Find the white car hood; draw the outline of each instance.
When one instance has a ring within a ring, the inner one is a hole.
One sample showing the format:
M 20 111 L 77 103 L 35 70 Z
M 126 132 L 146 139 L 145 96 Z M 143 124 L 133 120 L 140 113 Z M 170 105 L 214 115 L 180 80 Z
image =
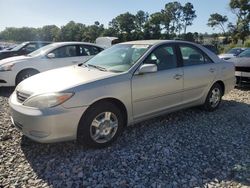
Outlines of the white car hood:
M 219 58 L 223 59 L 226 58 L 230 58 L 228 59 L 233 58 L 236 57 L 232 54 L 221 54 L 220 53 Z
M 27 59 L 31 59 L 33 57 L 25 56 L 14 56 L 16 57 L 5 58 L 7 59 L 0 60 L 0 66 L 5 65 L 10 63 L 14 63 L 14 64 L 20 61 L 27 60 Z
M 110 77 L 114 75 L 116 75 L 116 73 L 108 72 L 101 71 L 93 68 L 82 67 L 76 66 L 70 66 L 66 67 L 52 70 L 38 74 L 27 79 L 23 81 L 18 85 L 16 90 L 23 93 L 31 95 L 35 95 L 44 93 L 57 92 L 72 88 L 79 85 L 92 82 L 98 80 Z

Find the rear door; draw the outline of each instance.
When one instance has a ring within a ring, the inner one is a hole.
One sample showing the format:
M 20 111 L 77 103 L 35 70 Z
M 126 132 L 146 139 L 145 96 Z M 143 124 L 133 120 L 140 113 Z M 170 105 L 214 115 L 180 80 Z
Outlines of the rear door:
M 201 99 L 204 95 L 207 90 L 207 87 L 211 85 L 215 78 L 217 73 L 218 69 L 216 65 L 202 50 L 195 46 L 190 44 L 180 44 L 179 47 L 181 56 L 183 61 L 184 79 L 184 81 L 183 102 L 186 103 L 194 102 Z

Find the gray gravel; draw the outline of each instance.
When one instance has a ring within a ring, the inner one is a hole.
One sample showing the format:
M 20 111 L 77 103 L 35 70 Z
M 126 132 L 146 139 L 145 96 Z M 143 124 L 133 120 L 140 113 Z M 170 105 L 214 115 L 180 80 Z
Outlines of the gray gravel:
M 0 92 L 0 187 L 124 187 L 246 187 L 250 187 L 250 89 L 242 90 L 235 89 L 229 94 L 225 96 L 221 108 L 214 113 L 207 113 L 198 108 L 189 109 L 152 119 L 132 127 L 127 128 L 122 136 L 111 147 L 97 150 L 85 148 L 72 142 L 53 144 L 42 144 L 36 143 L 23 136 L 12 126 L 9 118 L 8 95 L 11 91 L 9 90 Z

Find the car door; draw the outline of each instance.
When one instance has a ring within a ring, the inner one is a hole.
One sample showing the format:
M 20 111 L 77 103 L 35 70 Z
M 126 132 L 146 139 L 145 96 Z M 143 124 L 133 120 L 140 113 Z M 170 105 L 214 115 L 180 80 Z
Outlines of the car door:
M 66 45 L 53 50 L 54 51 L 49 52 L 49 54 L 53 54 L 52 57 L 47 57 L 46 60 L 43 65 L 45 69 L 49 70 L 51 69 L 58 68 L 66 66 L 74 65 L 80 62 L 79 59 L 77 48 L 78 50 L 77 45 Z
M 183 104 L 184 103 L 188 103 L 198 101 L 202 98 L 207 90 L 207 89 L 212 83 L 216 76 L 218 69 L 217 71 L 216 65 L 202 50 L 195 46 L 190 44 L 180 44 L 179 47 L 181 55 L 183 61 L 184 79 Z
M 177 60 L 176 51 L 174 46 L 170 45 L 164 45 L 155 49 L 147 58 L 142 64 L 149 64 L 156 63 L 158 70 L 154 73 L 149 73 L 140 75 L 135 73 L 132 78 L 132 92 L 133 114 L 135 120 L 142 118 L 148 115 L 153 115 L 158 113 L 169 108 L 174 107 L 180 104 L 182 95 L 183 83 L 183 72 L 182 67 L 179 67 Z

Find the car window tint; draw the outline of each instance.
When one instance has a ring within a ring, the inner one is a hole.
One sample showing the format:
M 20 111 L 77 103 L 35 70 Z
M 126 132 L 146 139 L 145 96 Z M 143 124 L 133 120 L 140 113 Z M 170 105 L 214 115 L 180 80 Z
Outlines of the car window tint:
M 86 45 L 82 45 L 80 46 L 79 47 L 79 56 L 92 56 L 97 54 L 102 50 L 99 48 L 94 46 Z
M 30 44 L 29 44 L 25 47 L 24 48 L 26 52 L 32 52 L 36 50 L 37 49 L 38 49 L 37 45 L 33 43 L 32 43 Z
M 77 56 L 76 53 L 77 55 L 76 50 L 76 46 L 72 45 L 71 46 L 67 46 L 61 47 L 51 52 L 55 54 L 55 58 L 60 58 L 73 57 Z
M 194 47 L 188 46 L 180 46 L 180 48 L 182 56 L 184 66 L 201 65 L 199 64 L 211 63 L 211 62 L 210 58 L 206 57 L 204 57 L 203 53 Z
M 146 60 L 145 63 L 146 64 L 156 64 L 158 69 L 158 71 L 165 70 L 178 67 L 177 66 L 177 59 L 175 54 L 174 51 L 173 47 L 169 46 L 162 46 L 153 51 Z

